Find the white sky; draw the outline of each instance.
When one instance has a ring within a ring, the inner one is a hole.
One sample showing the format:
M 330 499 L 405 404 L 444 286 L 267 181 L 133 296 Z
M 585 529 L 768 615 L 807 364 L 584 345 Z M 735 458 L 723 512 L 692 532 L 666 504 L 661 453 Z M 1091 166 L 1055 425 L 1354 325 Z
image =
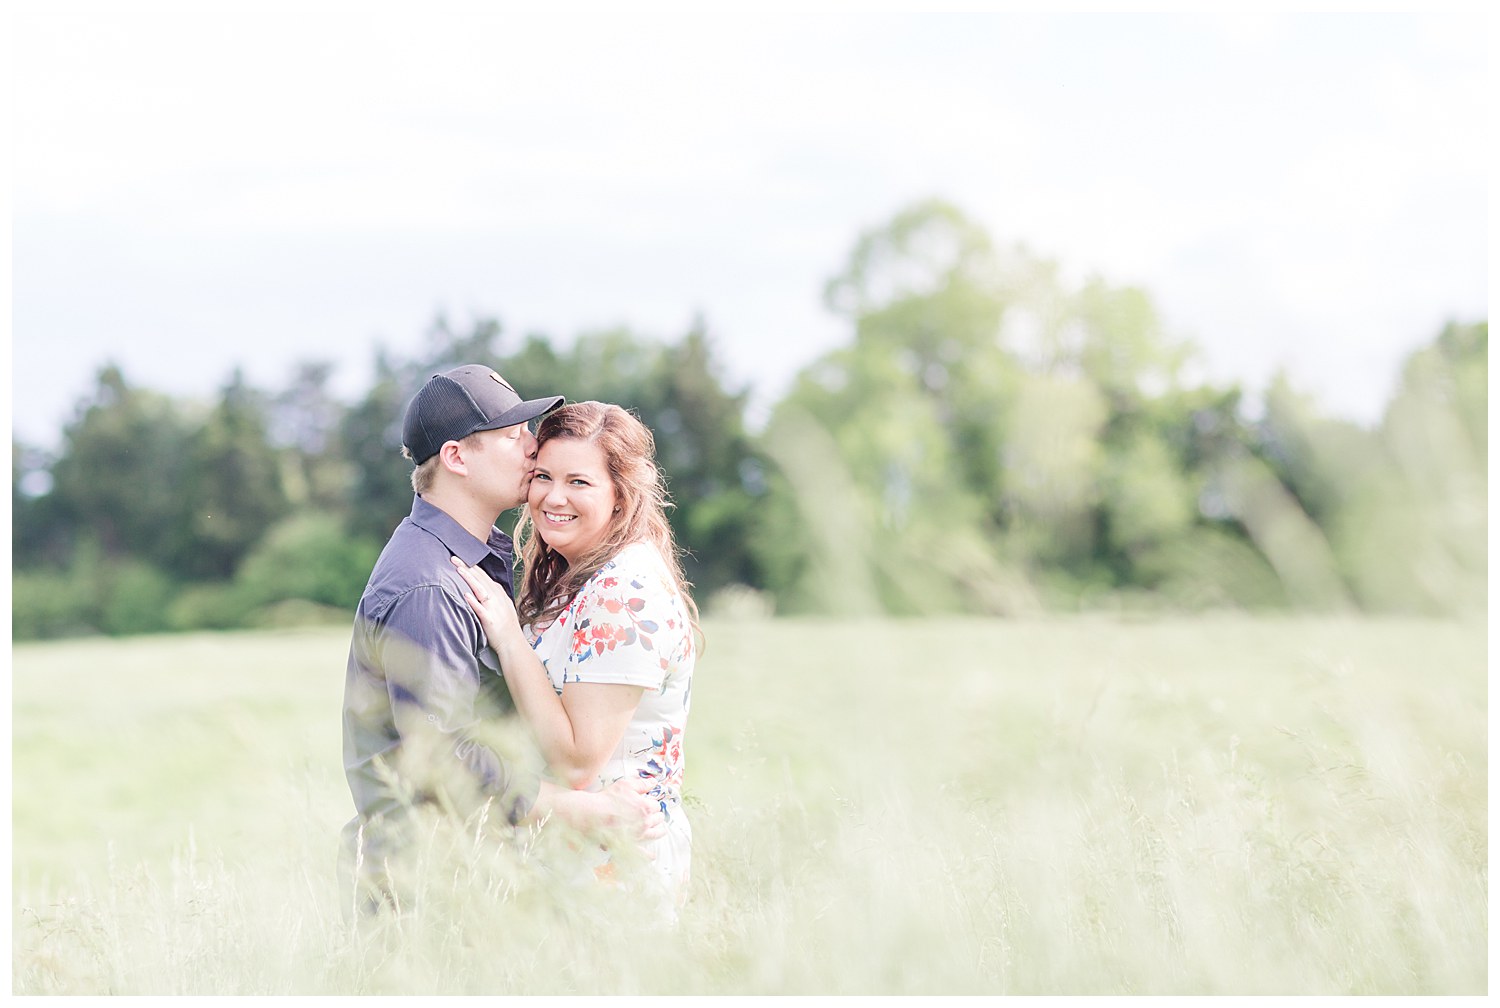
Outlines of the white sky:
M 920 197 L 946 197 L 979 221 L 1000 245 L 1020 243 L 1061 263 L 1069 275 L 1145 287 L 1175 333 L 1201 345 L 1207 376 L 1258 387 L 1280 365 L 1331 414 L 1377 419 L 1405 353 L 1433 338 L 1445 320 L 1487 317 L 1488 29 L 1480 15 L 1191 16 L 826 14 L 817 16 L 475 12 L 312 10 L 262 3 L 237 14 L 180 2 L 120 13 L 110 4 L 12 6 L 13 424 L 16 437 L 50 445 L 106 359 L 121 363 L 130 381 L 175 394 L 211 396 L 238 363 L 254 383 L 279 389 L 299 359 L 337 360 L 342 392 L 363 389 L 377 340 L 406 355 L 439 310 L 458 323 L 494 314 L 515 337 L 536 330 L 566 341 L 582 330 L 623 322 L 644 335 L 676 339 L 701 311 L 736 384 L 752 383 L 764 405 L 800 366 L 849 338 L 847 324 L 823 310 L 820 292 L 860 234 Z

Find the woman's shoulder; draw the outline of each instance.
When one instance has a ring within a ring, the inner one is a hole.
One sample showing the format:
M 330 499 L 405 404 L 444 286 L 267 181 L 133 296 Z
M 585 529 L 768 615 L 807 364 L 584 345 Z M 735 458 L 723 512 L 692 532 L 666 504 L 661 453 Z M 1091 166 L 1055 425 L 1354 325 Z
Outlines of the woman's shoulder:
M 665 560 L 656 546 L 648 542 L 636 541 L 626 545 L 602 566 L 596 578 L 650 578 L 654 580 L 665 580 L 668 572 Z
M 675 582 L 658 548 L 651 543 L 638 541 L 626 545 L 609 561 L 602 565 L 591 580 L 591 588 L 599 594 L 614 595 L 625 591 L 676 594 Z
M 652 665 L 677 676 L 690 671 L 693 646 L 690 634 L 691 620 L 677 582 L 658 547 L 649 542 L 635 542 L 623 548 L 596 575 L 583 606 L 590 624 L 590 637 L 623 633 L 623 643 L 640 644 L 643 651 L 650 652 Z

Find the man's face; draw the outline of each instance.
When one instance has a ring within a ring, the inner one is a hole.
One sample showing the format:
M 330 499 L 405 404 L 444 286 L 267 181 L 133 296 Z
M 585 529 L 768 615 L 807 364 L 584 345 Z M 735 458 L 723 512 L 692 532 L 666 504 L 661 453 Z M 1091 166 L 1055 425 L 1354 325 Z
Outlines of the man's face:
M 538 443 L 526 424 L 519 425 L 483 432 L 476 435 L 480 448 L 468 455 L 469 474 L 476 492 L 499 513 L 522 504 L 526 500 Z

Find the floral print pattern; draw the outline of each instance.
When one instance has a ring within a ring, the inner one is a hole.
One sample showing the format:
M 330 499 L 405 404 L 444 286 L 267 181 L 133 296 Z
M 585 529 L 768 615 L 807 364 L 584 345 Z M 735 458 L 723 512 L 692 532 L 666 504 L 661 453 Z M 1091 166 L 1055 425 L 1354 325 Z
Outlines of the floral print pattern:
M 558 693 L 570 682 L 621 683 L 643 686 L 643 695 L 618 747 L 599 775 L 595 790 L 627 775 L 655 782 L 648 794 L 657 800 L 667 818 L 669 835 L 656 843 L 654 864 L 679 894 L 687 876 L 690 830 L 681 803 L 685 758 L 685 730 L 690 703 L 695 651 L 690 620 L 659 553 L 650 544 L 638 543 L 627 547 L 597 572 L 552 623 L 539 630 L 528 628 L 528 635 Z
M 623 578 L 607 573 L 618 568 L 620 556 L 606 564 L 580 591 L 556 622 L 572 629 L 569 669 L 564 668 L 562 681 L 592 681 L 579 668 L 592 659 L 622 647 L 637 646 L 654 657 L 657 668 L 666 673 L 691 658 L 692 641 L 680 598 L 661 580 L 648 575 Z M 638 655 L 631 658 L 632 664 L 650 664 Z M 665 677 L 659 688 L 666 689 Z M 612 678 L 602 681 L 628 681 Z

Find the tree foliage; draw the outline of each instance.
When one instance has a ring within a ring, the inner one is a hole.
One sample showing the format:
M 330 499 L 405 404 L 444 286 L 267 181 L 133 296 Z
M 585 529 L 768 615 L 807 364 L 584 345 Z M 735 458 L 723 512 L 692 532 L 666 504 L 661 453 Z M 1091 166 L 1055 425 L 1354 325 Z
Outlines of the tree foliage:
M 808 365 L 771 423 L 777 460 L 785 470 L 845 474 L 853 492 L 839 498 L 837 528 L 815 518 L 829 498 L 817 481 L 782 484 L 794 496 L 793 545 L 775 545 L 767 564 L 800 583 L 789 598 L 813 608 L 826 598 L 877 612 L 966 611 L 1002 613 L 1040 605 L 1079 605 L 1104 593 L 1164 591 L 1178 603 L 1196 595 L 1209 604 L 1262 604 L 1265 578 L 1244 576 L 1231 565 L 1219 582 L 1198 557 L 1236 543 L 1255 555 L 1242 516 L 1202 508 L 1204 491 L 1222 481 L 1227 460 L 1247 452 L 1247 430 L 1237 414 L 1238 391 L 1185 387 L 1180 376 L 1194 349 L 1166 333 L 1149 299 L 1137 289 L 1114 289 L 1096 278 L 1070 290 L 1055 265 L 1020 249 L 1000 250 L 955 207 L 936 201 L 914 206 L 857 241 L 845 270 L 827 287 L 830 306 L 846 314 L 854 326 L 852 343 Z M 869 580 L 874 594 L 851 600 L 849 584 Z M 849 551 L 861 542 L 865 559 L 850 570 Z
M 76 419 L 64 432 L 64 449 L 52 469 L 52 488 L 44 500 L 57 530 L 54 535 L 73 546 L 84 540 L 96 541 L 107 560 L 129 556 L 156 557 L 181 555 L 178 548 L 186 514 L 182 491 L 189 469 L 189 449 L 199 425 L 189 410 L 163 395 L 131 386 L 119 368 L 109 364 L 99 372 L 94 393 L 80 404 Z
M 476 360 L 496 367 L 527 397 L 556 394 L 623 404 L 653 429 L 673 504 L 671 519 L 701 604 L 758 589 L 779 611 L 854 614 L 989 613 L 1096 606 L 1284 607 L 1442 613 L 1478 610 L 1486 603 L 1487 324 L 1451 325 L 1407 361 L 1384 419 L 1374 429 L 1325 416 L 1283 376 L 1273 382 L 1256 417 L 1239 388 L 1188 382 L 1195 347 L 1167 331 L 1146 292 L 1092 278 L 1070 285 L 1058 265 L 1020 247 L 1002 248 L 952 204 L 927 200 L 860 236 L 824 294 L 850 331 L 846 344 L 806 364 L 758 433 L 747 426 L 749 391 L 725 379 L 709 325 L 699 318 L 674 340 L 652 339 L 622 327 L 579 334 L 569 342 L 507 333 L 497 318 L 435 319 L 410 356 L 377 347 L 368 388 L 350 403 L 333 394 L 334 365 L 310 360 L 295 367 L 281 390 L 254 389 L 236 371 L 209 402 L 178 400 L 132 385 L 117 366 L 105 364 L 54 451 L 12 443 L 13 628 L 16 638 L 248 625 L 352 608 L 380 545 L 411 507 L 410 462 L 400 456 L 401 419 L 410 397 L 430 374 Z
M 167 562 L 175 570 L 193 579 L 223 579 L 232 577 L 237 566 L 262 535 L 288 512 L 289 504 L 282 483 L 282 469 L 268 435 L 266 398 L 246 385 L 240 372 L 234 374 L 203 424 L 189 438 L 183 484 L 177 487 L 184 525 L 176 530 Z

